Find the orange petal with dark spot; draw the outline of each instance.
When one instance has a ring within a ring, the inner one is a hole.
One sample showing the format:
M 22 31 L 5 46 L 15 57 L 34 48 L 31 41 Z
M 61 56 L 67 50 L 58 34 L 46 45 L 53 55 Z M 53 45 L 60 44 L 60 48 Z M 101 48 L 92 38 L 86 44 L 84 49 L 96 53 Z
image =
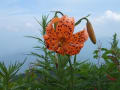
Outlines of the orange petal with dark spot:
M 61 37 L 62 36 L 66 38 L 70 38 L 70 37 L 72 34 L 74 30 L 74 18 L 66 17 L 68 16 L 63 16 L 58 23 L 56 29 L 56 34 Z
M 60 18 L 56 17 L 52 19 L 50 23 L 53 24 L 60 21 Z
M 46 46 L 49 50 L 56 51 L 58 48 L 58 40 L 56 36 L 50 35 L 52 36 L 45 35 L 43 36 L 46 44 Z
M 56 17 L 57 18 L 53 18 L 47 26 L 46 29 L 46 34 L 48 34 L 49 35 L 54 33 L 55 31 L 52 24 L 53 24 L 59 21 L 60 19 Z
M 73 36 L 69 39 L 69 43 L 70 42 L 74 44 L 84 43 L 88 38 L 88 35 L 87 30 L 83 29 L 85 30 L 83 30 L 72 35 Z
M 82 47 L 83 49 L 84 43 L 78 44 L 74 44 L 70 43 L 64 46 L 65 48 L 65 53 L 69 55 L 74 55 L 79 53 L 81 49 Z

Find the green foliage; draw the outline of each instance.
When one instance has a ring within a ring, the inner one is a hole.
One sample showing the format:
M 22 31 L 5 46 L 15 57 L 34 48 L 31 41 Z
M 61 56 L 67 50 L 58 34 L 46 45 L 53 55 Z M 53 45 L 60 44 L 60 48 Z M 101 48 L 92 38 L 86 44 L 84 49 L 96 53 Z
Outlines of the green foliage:
M 23 63 L 19 63 L 11 64 L 7 69 L 7 66 L 2 62 L 0 62 L 0 90 L 13 90 L 16 86 L 15 87 L 16 83 L 15 78 L 17 73 L 21 67 L 24 63 L 25 61 Z
M 40 84 L 41 82 L 42 86 L 41 89 L 46 90 L 89 90 L 93 89 L 104 90 L 108 90 L 114 87 L 114 89 L 118 88 L 116 86 L 110 87 L 115 84 L 111 80 L 111 78 L 115 76 L 115 79 L 119 73 L 118 69 L 114 63 L 108 61 L 109 57 L 106 55 L 110 55 L 111 53 L 111 49 L 114 50 L 115 49 L 117 51 L 116 54 L 118 54 L 118 52 L 119 49 L 117 45 L 118 43 L 115 33 L 113 41 L 111 44 L 111 48 L 110 50 L 106 48 L 99 47 L 98 49 L 94 51 L 94 58 L 98 59 L 102 58 L 104 59 L 106 63 L 99 66 L 95 64 L 92 64 L 84 62 L 80 62 L 76 60 L 77 55 L 74 56 L 74 61 L 71 62 L 71 57 L 67 55 L 63 56 L 47 50 L 44 46 L 40 47 L 41 46 L 37 46 L 37 48 L 43 48 L 40 50 L 43 50 L 44 54 L 42 57 L 41 55 L 34 53 L 30 53 L 40 58 L 35 62 L 37 63 L 33 63 L 33 65 L 36 69 L 33 70 L 41 75 Z M 110 78 L 106 76 L 110 75 Z M 115 48 L 113 49 L 113 46 Z M 115 73 L 116 75 L 113 74 Z M 115 82 L 117 82 L 116 80 Z M 43 30 L 44 32 L 44 29 Z
M 119 90 L 120 86 L 120 59 L 120 49 L 118 46 L 118 42 L 117 35 L 116 33 L 113 37 L 113 41 L 111 43 L 111 48 L 105 48 L 100 45 L 98 45 L 98 49 L 97 49 L 93 52 L 94 56 L 94 58 L 98 60 L 99 61 L 102 59 L 104 60 L 104 65 L 103 63 L 93 64 L 89 62 L 85 61 L 81 62 L 82 61 L 77 61 L 77 55 L 72 56 L 72 57 L 68 55 L 61 55 L 52 51 L 49 51 L 46 47 L 43 38 L 40 37 L 28 36 L 27 37 L 35 39 L 39 41 L 40 45 L 33 47 L 37 50 L 39 50 L 43 52 L 44 53 L 40 54 L 37 52 L 32 52 L 28 55 L 32 55 L 36 57 L 36 61 L 32 63 L 30 63 L 30 67 L 23 73 L 16 74 L 24 63 L 16 63 L 8 66 L 8 67 L 2 62 L 0 62 L 0 90 Z M 40 25 L 42 27 L 41 30 L 42 35 L 46 34 L 46 30 L 45 28 L 49 22 L 48 20 L 48 16 L 43 16 L 41 22 L 39 22 L 36 18 L 36 20 Z M 58 12 L 62 15 L 58 10 L 55 14 L 55 18 L 57 15 Z M 81 22 L 79 20 L 76 24 L 76 25 Z

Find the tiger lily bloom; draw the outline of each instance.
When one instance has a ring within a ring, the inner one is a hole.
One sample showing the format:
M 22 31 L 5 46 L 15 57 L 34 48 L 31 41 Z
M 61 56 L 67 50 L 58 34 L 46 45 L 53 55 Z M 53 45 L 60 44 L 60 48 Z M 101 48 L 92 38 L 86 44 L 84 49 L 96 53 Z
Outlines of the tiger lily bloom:
M 83 49 L 84 43 L 88 38 L 88 34 L 86 29 L 83 30 L 74 34 L 73 35 L 74 30 L 75 22 L 73 17 L 69 17 L 65 15 L 60 18 L 56 17 L 52 19 L 49 23 L 46 28 L 46 34 L 43 36 L 45 41 L 46 46 L 48 49 L 56 52 L 63 55 L 67 54 L 68 55 L 74 55 L 79 53 L 81 49 L 82 47 Z M 54 28 L 53 24 L 54 24 L 57 23 L 56 28 Z

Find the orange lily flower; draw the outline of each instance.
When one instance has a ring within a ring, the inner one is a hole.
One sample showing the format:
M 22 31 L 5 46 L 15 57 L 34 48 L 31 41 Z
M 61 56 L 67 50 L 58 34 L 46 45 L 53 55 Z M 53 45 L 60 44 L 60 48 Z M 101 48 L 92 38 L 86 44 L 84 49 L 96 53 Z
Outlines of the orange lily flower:
M 66 54 L 70 55 L 74 55 L 80 52 L 81 48 L 83 48 L 84 44 L 84 43 L 88 38 L 88 34 L 86 29 L 85 31 L 85 29 L 81 31 L 74 34 L 73 35 L 74 30 L 74 26 L 75 22 L 74 23 L 74 18 L 71 18 L 67 16 L 62 16 L 61 18 L 57 18 L 57 17 L 52 19 L 50 23 L 47 25 L 46 30 L 46 34 L 43 36 L 45 40 L 46 46 L 48 49 L 56 52 L 63 55 Z M 57 23 L 56 30 L 53 26 L 54 23 Z

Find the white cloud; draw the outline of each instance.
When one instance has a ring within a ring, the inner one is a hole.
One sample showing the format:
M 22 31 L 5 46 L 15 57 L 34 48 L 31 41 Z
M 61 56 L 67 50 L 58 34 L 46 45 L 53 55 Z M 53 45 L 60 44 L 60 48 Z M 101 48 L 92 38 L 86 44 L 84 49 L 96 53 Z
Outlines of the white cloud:
M 113 21 L 117 21 L 120 22 L 120 13 L 114 12 L 110 10 L 106 10 L 108 11 L 104 11 L 106 12 L 102 15 L 94 18 L 93 21 L 96 23 L 103 23 L 109 20 Z
M 111 10 L 107 10 L 105 13 L 106 17 L 110 19 L 117 20 L 115 21 L 120 21 L 120 13 L 112 12 Z
M 120 20 L 120 13 L 115 12 L 110 10 L 105 11 L 101 16 L 96 16 L 95 18 L 91 18 L 92 24 L 93 24 L 96 35 L 96 36 L 101 37 L 110 37 L 115 33 L 117 33 L 119 36 L 120 32 L 119 28 Z
M 34 31 L 39 29 L 41 27 L 39 25 L 35 20 L 33 16 L 34 15 L 13 15 L 4 17 L 3 15 L 0 15 L 0 22 L 1 20 L 0 25 L 0 32 L 1 30 L 10 31 L 28 31 L 26 30 L 30 31 Z

